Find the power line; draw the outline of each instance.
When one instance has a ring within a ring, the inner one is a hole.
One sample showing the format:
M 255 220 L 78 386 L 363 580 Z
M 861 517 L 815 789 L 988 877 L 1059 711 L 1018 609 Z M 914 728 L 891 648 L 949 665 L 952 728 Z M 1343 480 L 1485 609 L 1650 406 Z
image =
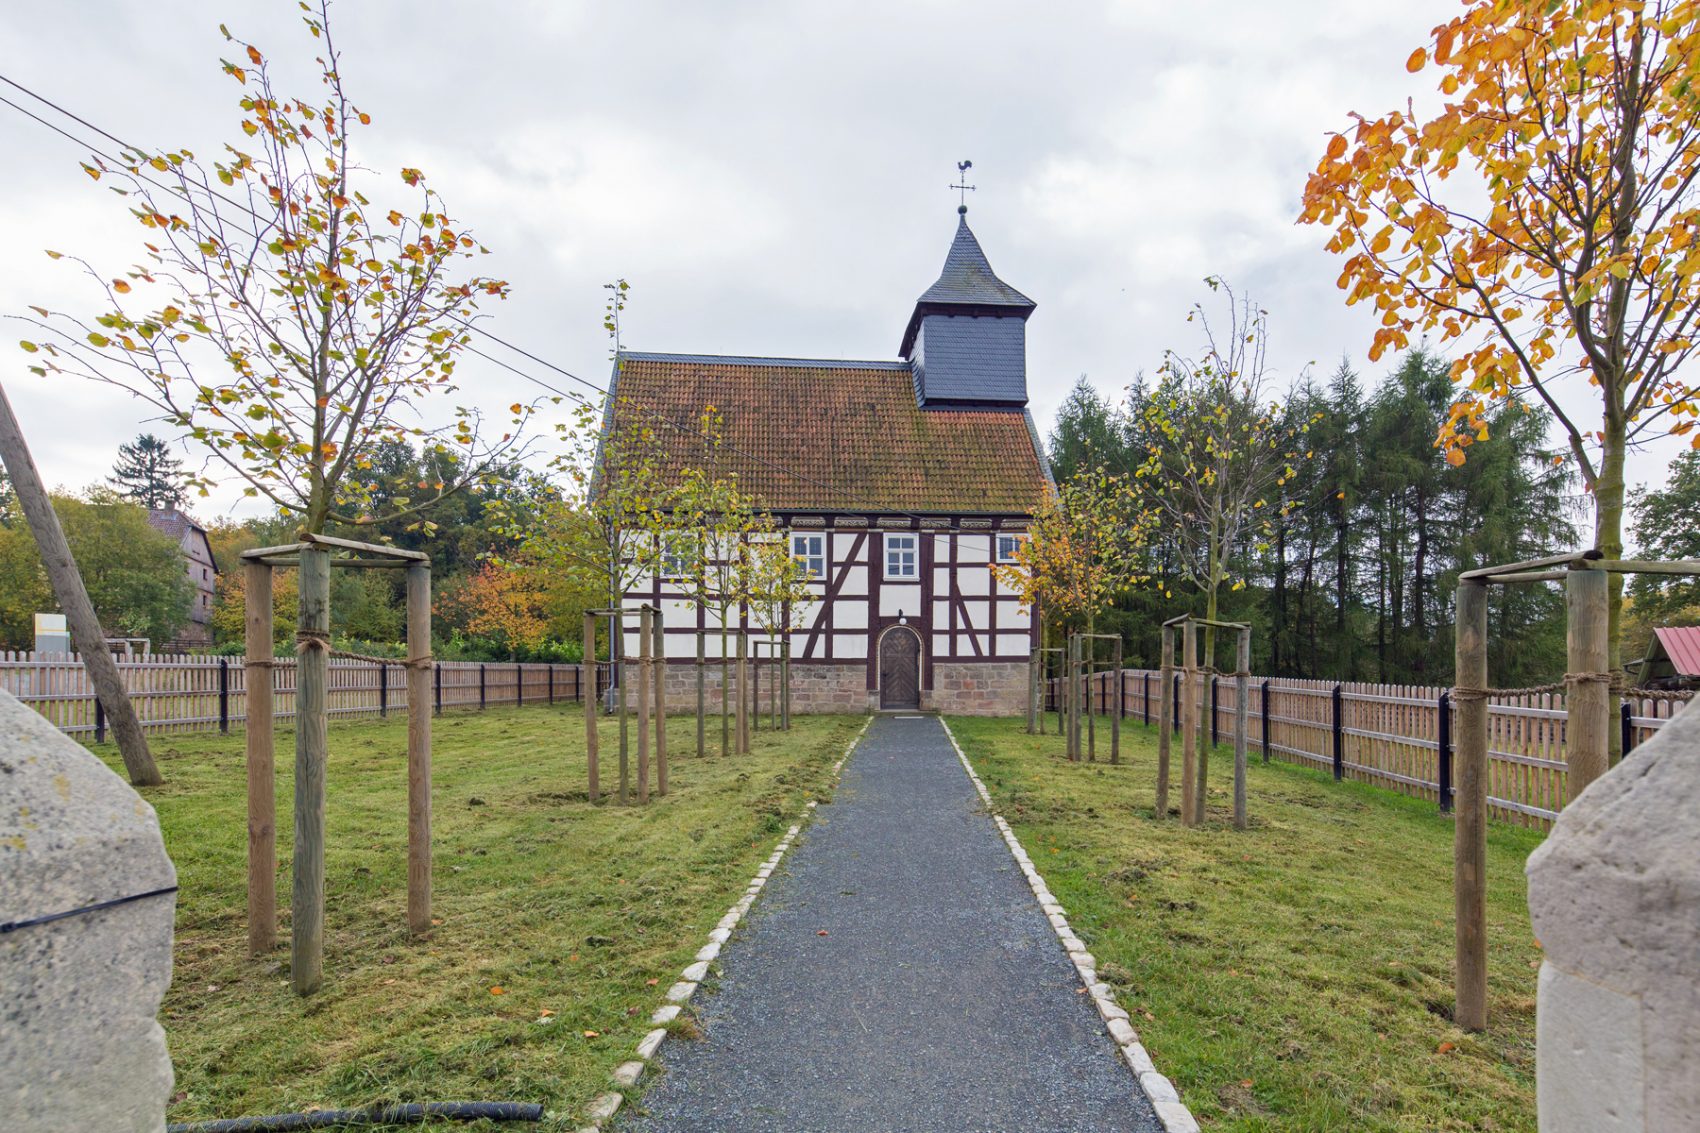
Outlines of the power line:
M 604 397 L 613 396 L 610 390 L 450 312 L 445 314 L 448 320 Z M 120 146 L 140 154 L 146 150 L 120 138 L 0 72 L 0 81 Z M 844 486 L 820 480 L 726 442 L 718 442 L 730 452 L 806 485 L 842 492 Z M 102 158 L 124 167 L 127 163 L 1 95 L 0 102 Z M 589 406 L 589 399 L 566 391 L 489 354 L 467 346 L 472 353 L 553 394 Z M 707 444 L 710 439 L 705 430 L 679 424 L 660 410 L 627 398 L 621 400 L 669 429 Z M 245 203 L 222 195 L 207 185 L 201 185 L 215 214 L 219 202 L 238 208 L 266 227 L 271 221 Z M 902 516 L 920 523 L 937 522 L 926 516 L 869 499 L 854 500 L 857 509 Z M 187 195 L 186 189 L 165 184 L 136 169 L 131 175 L 166 192 Z M 930 528 L 935 533 L 992 535 L 990 531 L 968 531 L 953 524 L 943 528 Z M 244 234 L 259 236 L 244 229 Z

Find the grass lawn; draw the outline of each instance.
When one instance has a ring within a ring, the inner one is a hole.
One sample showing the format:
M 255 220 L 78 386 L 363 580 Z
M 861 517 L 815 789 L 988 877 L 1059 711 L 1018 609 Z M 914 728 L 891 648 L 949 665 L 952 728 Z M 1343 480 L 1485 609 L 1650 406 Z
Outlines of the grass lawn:
M 953 718 L 949 724 L 1098 962 L 1100 977 L 1113 985 L 1156 1063 L 1211 1133 L 1535 1130 L 1534 1027 L 1536 970 L 1540 956 L 1528 919 L 1523 864 L 1540 834 L 1491 823 L 1489 837 L 1490 1028 L 1471 1036 L 1452 1026 L 1452 825 L 1432 805 L 1290 765 L 1252 763 L 1248 787 L 1250 831 L 1231 829 L 1231 747 L 1212 756 L 1210 821 L 1199 831 L 1153 820 L 1157 733 L 1133 722 L 1124 730 L 1121 766 L 1064 762 L 1061 736 L 1026 736 L 1023 721 Z
M 332 724 L 327 825 L 327 919 L 324 988 L 308 999 L 295 997 L 287 980 L 287 912 L 279 950 L 256 960 L 245 955 L 245 792 L 241 735 L 164 737 L 153 743 L 167 785 L 143 791 L 158 812 L 179 879 L 174 980 L 161 1012 L 178 1081 L 170 1121 L 186 1121 L 400 1101 L 509 1100 L 544 1102 L 553 1118 L 540 1127 L 506 1122 L 490 1129 L 571 1128 L 648 1029 L 651 1012 L 807 799 L 827 793 L 831 769 L 862 718 L 799 716 L 791 733 L 755 732 L 750 756 L 694 758 L 689 719 L 672 718 L 671 794 L 644 809 L 587 803 L 583 718 L 576 706 L 451 713 L 436 720 L 434 752 L 435 931 L 416 940 L 405 932 L 405 721 Z M 293 735 L 278 733 L 279 902 L 288 904 Z M 604 790 L 615 782 L 615 723 L 601 722 Z M 116 749 L 95 749 L 117 768 Z

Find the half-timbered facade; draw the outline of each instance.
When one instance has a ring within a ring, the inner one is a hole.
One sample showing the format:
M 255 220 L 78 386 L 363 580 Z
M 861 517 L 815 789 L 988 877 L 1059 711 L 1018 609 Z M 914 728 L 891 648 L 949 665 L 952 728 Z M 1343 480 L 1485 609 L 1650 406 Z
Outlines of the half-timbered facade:
M 899 361 L 834 361 L 623 352 L 617 360 L 610 401 L 617 428 L 622 414 L 689 423 L 711 405 L 721 421 L 714 459 L 773 514 L 809 577 L 810 598 L 789 616 L 794 708 L 803 711 L 858 711 L 867 707 L 993 713 L 1022 711 L 1036 627 L 1012 590 L 996 581 L 992 566 L 1012 556 L 1051 480 L 1027 405 L 1024 325 L 1035 304 L 995 276 L 963 215 L 940 279 L 919 298 L 901 340 Z M 666 565 L 627 592 L 627 605 L 655 603 L 666 615 L 669 698 L 690 696 L 698 629 L 718 629 L 715 613 L 693 605 Z M 657 428 L 664 465 L 677 473 L 702 462 L 701 444 L 689 430 Z M 749 611 L 737 611 L 738 625 L 753 625 Z

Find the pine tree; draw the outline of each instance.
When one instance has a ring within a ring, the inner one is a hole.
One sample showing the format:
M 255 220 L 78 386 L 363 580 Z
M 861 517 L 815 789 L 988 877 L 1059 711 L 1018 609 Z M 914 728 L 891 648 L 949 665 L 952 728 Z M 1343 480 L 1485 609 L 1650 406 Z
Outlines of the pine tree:
M 181 461 L 171 455 L 167 443 L 151 434 L 139 434 L 134 442 L 119 445 L 119 457 L 109 482 L 121 495 L 151 509 L 182 507 L 185 496 Z

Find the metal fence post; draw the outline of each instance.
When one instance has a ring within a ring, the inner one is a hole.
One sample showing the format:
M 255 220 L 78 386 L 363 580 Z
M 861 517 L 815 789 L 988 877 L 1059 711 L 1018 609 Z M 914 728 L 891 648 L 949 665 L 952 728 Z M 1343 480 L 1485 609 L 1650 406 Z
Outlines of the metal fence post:
M 1266 679 L 1261 684 L 1261 706 L 1260 715 L 1262 734 L 1262 760 L 1266 765 L 1270 759 L 1270 702 L 1269 691 L 1270 681 Z
M 227 658 L 219 658 L 219 695 L 218 699 L 219 713 L 219 729 L 221 734 L 229 734 L 229 664 Z
M 439 663 L 433 666 L 434 684 L 434 709 L 436 714 L 440 715 L 442 711 L 442 679 L 443 667 Z
M 1443 814 L 1451 813 L 1453 807 L 1452 786 L 1452 715 L 1450 691 L 1441 693 L 1438 701 L 1437 764 L 1439 807 Z
M 1174 679 L 1172 697 L 1172 713 L 1171 718 L 1174 730 L 1178 734 L 1181 730 L 1181 686 L 1185 673 L 1177 672 Z
M 548 704 L 552 706 L 555 702 L 555 667 L 554 663 L 550 663 L 547 670 L 548 680 Z
M 378 667 L 378 677 L 379 707 L 380 717 L 387 717 L 388 697 L 387 664 L 379 662 Z
M 1631 705 L 1627 700 L 1620 703 L 1621 751 L 1623 756 L 1627 756 L 1635 746 L 1634 742 Z
M 1212 748 L 1219 743 L 1218 706 L 1218 690 L 1219 676 L 1213 675 L 1211 679 L 1210 698 L 1211 723 L 1210 730 Z
M 106 720 L 103 706 L 97 695 L 95 701 L 95 731 L 97 743 L 104 743 L 106 739 Z
M 1146 726 L 1151 724 L 1150 701 L 1150 674 L 1145 672 L 1142 676 L 1142 698 L 1143 721 Z
M 524 703 L 524 679 L 523 664 L 517 662 L 515 666 L 516 672 L 516 705 L 523 707 Z
M 481 710 L 485 709 L 487 702 L 487 666 L 482 663 L 479 666 L 479 706 Z
M 1332 691 L 1333 769 L 1333 777 L 1337 782 L 1343 778 L 1344 765 L 1343 746 L 1343 708 L 1342 685 L 1336 684 Z

